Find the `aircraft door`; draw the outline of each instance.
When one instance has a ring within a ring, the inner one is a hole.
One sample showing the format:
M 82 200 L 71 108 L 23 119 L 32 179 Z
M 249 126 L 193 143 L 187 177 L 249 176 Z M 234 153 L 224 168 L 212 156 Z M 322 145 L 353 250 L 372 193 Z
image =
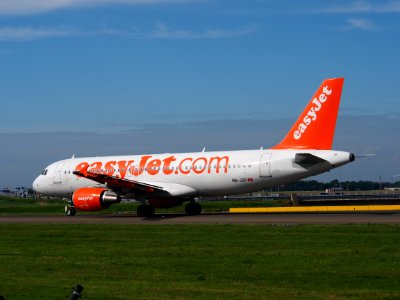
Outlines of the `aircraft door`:
M 62 179 L 61 174 L 62 176 L 62 170 L 65 163 L 66 162 L 60 162 L 56 165 L 55 170 L 53 176 L 53 182 L 54 184 L 58 184 L 62 183 Z
M 271 170 L 271 165 L 270 167 L 271 162 L 271 158 L 272 154 L 270 153 L 262 153 L 260 161 L 260 177 L 272 177 Z

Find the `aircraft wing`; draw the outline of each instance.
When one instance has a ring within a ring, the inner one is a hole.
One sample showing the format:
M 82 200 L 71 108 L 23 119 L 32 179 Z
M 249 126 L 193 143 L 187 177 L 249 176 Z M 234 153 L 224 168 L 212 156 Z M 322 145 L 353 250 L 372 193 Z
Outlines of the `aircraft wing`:
M 148 192 L 160 191 L 164 192 L 165 190 L 163 187 L 142 182 L 134 180 L 123 179 L 118 177 L 104 174 L 87 171 L 87 169 L 82 170 L 74 170 L 73 174 L 95 181 L 102 184 L 106 184 L 110 189 L 120 189 L 122 188 L 130 190 L 138 190 Z

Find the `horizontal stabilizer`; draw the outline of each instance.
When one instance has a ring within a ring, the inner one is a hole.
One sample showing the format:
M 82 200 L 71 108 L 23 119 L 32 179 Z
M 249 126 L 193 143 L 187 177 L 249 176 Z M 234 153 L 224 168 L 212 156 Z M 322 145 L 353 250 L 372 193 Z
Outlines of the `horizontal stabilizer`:
M 328 163 L 328 161 L 316 156 L 309 153 L 297 153 L 293 162 L 304 167 L 310 167 L 310 166 L 322 163 Z

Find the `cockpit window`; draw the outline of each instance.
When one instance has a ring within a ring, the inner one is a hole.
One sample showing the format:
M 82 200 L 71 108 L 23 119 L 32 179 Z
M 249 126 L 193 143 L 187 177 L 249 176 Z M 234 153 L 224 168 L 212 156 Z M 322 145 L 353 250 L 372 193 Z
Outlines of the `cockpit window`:
M 46 169 L 43 171 L 42 171 L 41 175 L 47 175 L 48 170 Z

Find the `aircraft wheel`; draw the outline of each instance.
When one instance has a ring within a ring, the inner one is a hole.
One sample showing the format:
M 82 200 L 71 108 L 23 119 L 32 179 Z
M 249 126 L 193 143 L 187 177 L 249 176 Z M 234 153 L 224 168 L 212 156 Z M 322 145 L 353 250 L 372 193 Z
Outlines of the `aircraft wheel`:
M 143 205 L 139 205 L 137 208 L 137 215 L 140 217 L 144 217 L 145 215 L 145 206 Z
M 151 205 L 146 205 L 146 217 L 150 217 L 154 216 L 155 212 L 155 210 L 153 206 Z
M 150 217 L 154 215 L 155 211 L 153 206 L 149 205 L 139 205 L 137 209 L 137 215 L 140 217 Z
M 200 204 L 198 203 L 188 203 L 185 207 L 185 211 L 187 215 L 197 215 L 201 214 L 202 208 Z
M 66 207 L 65 214 L 68 216 L 75 216 L 76 214 L 76 209 L 73 207 Z

